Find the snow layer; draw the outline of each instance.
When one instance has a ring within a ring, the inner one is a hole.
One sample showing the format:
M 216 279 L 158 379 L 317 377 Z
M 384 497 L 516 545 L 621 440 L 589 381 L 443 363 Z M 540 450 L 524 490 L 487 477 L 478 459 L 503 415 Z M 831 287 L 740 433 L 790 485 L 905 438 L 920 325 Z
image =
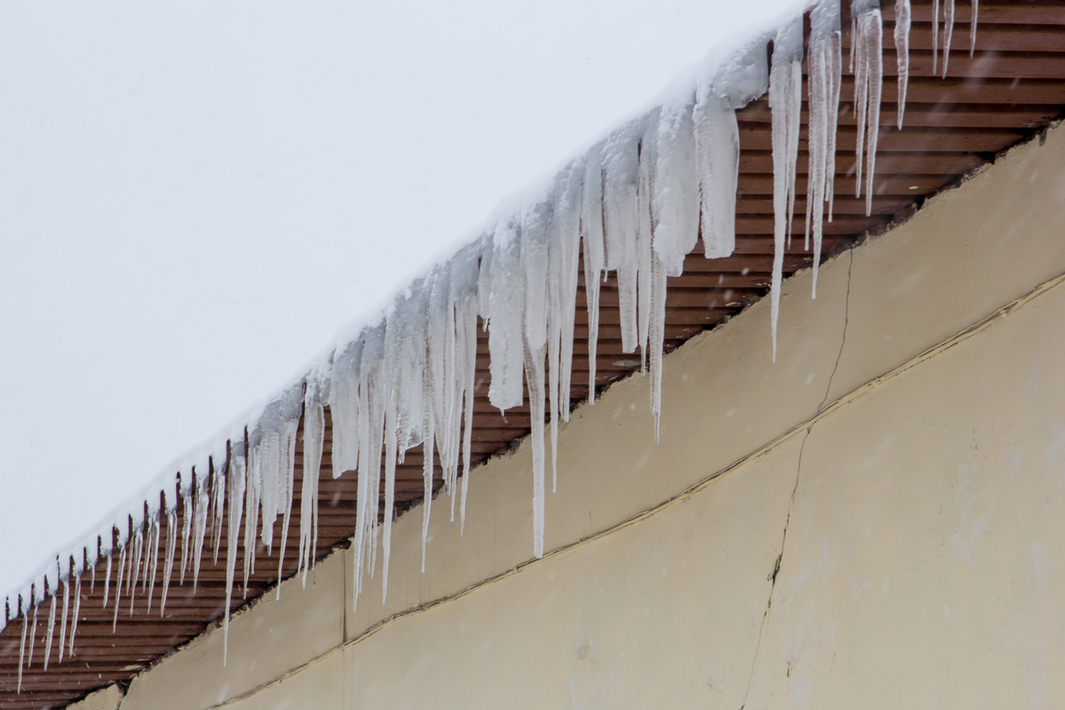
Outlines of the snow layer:
M 522 405 L 527 389 L 532 417 L 533 555 L 544 555 L 547 443 L 545 424 L 550 423 L 552 491 L 556 483 L 558 422 L 568 420 L 579 258 L 582 253 L 589 319 L 590 403 L 594 403 L 599 283 L 612 270 L 618 281 L 624 351 L 640 351 L 641 373 L 650 370 L 651 412 L 656 422 L 661 409 L 661 363 L 668 276 L 678 276 L 702 234 L 706 259 L 729 257 L 735 246 L 735 204 L 740 150 L 736 111 L 768 91 L 772 117 L 775 215 L 772 326 L 774 359 L 783 253 L 793 222 L 802 92 L 803 6 L 776 27 L 716 54 L 697 70 L 677 79 L 656 106 L 623 124 L 526 193 L 510 199 L 455 252 L 394 297 L 380 315 L 350 329 L 299 378 L 237 419 L 224 435 L 171 466 L 81 544 L 55 560 L 25 588 L 8 596 L 6 621 L 23 617 L 20 669 L 33 660 L 24 656 L 28 610 L 51 598 L 44 663 L 50 659 L 60 585 L 63 593 L 58 659 L 73 653 L 82 573 L 106 557 L 104 605 L 113 604 L 116 624 L 124 593 L 132 615 L 138 579 L 151 609 L 161 540 L 165 547 L 160 613 L 164 611 L 176 564 L 179 583 L 197 584 L 205 543 L 218 555 L 223 520 L 227 515 L 225 631 L 227 635 L 240 541 L 245 549 L 242 590 L 245 596 L 259 541 L 271 552 L 276 525 L 286 540 L 294 496 L 297 438 L 303 437 L 301 507 L 297 573 L 305 575 L 316 559 L 318 480 L 323 454 L 326 406 L 331 412 L 333 476 L 356 475 L 358 496 L 353 558 L 355 599 L 380 558 L 383 593 L 387 595 L 396 468 L 410 449 L 424 447 L 423 567 L 437 456 L 454 518 L 456 498 L 464 524 L 473 419 L 478 320 L 487 331 L 490 359 L 489 401 L 502 412 Z M 810 176 L 807 198 L 807 247 L 820 254 L 824 204 L 831 221 L 842 63 L 839 2 L 824 0 L 813 5 L 809 46 Z M 865 156 L 867 210 L 871 206 L 883 68 L 881 11 L 875 0 L 852 2 L 852 70 L 856 75 L 858 194 Z M 909 1 L 897 0 L 901 123 L 906 83 Z M 950 43 L 953 1 L 945 0 L 944 72 Z M 68 622 L 71 583 L 75 586 L 74 619 Z M 282 541 L 278 575 L 286 552 Z

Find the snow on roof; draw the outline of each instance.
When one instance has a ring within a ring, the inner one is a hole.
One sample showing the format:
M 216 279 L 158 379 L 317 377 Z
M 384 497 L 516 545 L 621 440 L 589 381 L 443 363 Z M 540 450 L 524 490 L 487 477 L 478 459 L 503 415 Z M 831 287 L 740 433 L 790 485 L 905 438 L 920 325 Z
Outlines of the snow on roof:
M 315 509 L 327 406 L 333 421 L 333 471 L 358 475 L 357 521 L 353 548 L 357 598 L 367 560 L 367 541 L 382 540 L 383 583 L 387 586 L 396 463 L 405 451 L 425 443 L 426 490 L 431 492 L 434 451 L 443 469 L 445 489 L 460 490 L 460 525 L 464 519 L 470 455 L 478 318 L 490 334 L 490 402 L 502 411 L 521 405 L 527 384 L 532 413 L 534 556 L 542 556 L 546 476 L 557 476 L 554 443 L 559 422 L 568 420 L 577 288 L 581 255 L 588 297 L 590 382 L 594 385 L 599 286 L 606 271 L 618 278 L 624 351 L 638 354 L 649 370 L 655 421 L 659 415 L 666 277 L 679 276 L 701 233 L 707 258 L 729 257 L 735 246 L 735 208 L 740 149 L 736 111 L 768 91 L 771 110 L 775 221 L 772 311 L 774 348 L 784 246 L 794 209 L 804 47 L 803 14 L 810 9 L 809 63 L 810 157 L 807 204 L 826 206 L 806 212 L 806 242 L 814 254 L 814 293 L 824 217 L 832 218 L 835 143 L 842 68 L 840 0 L 823 0 L 798 7 L 771 27 L 712 53 L 698 69 L 679 76 L 649 109 L 615 128 L 542 182 L 509 199 L 449 255 L 394 296 L 380 312 L 349 329 L 303 375 L 240 416 L 228 430 L 168 468 L 7 599 L 8 619 L 17 617 L 50 595 L 54 602 L 63 587 L 63 637 L 70 588 L 102 557 L 117 558 L 116 611 L 124 575 L 150 575 L 153 591 L 160 545 L 166 545 L 162 605 L 175 569 L 197 576 L 209 519 L 220 537 L 226 499 L 245 502 L 228 508 L 226 629 L 239 543 L 252 550 L 257 537 L 270 546 L 275 524 L 288 528 L 293 497 L 297 429 L 304 422 L 303 486 L 298 558 L 304 574 L 313 557 Z M 856 189 L 871 198 L 882 84 L 882 21 L 876 0 L 853 0 L 852 54 L 859 128 Z M 906 92 L 909 0 L 897 0 L 895 42 L 898 49 L 900 125 Z M 953 0 L 948 0 L 942 58 L 945 71 L 951 41 Z M 180 563 L 176 563 L 178 498 L 184 511 Z M 167 539 L 161 540 L 161 518 L 168 518 Z M 428 521 L 432 495 L 426 495 L 423 513 Z M 374 494 L 384 483 L 383 505 Z

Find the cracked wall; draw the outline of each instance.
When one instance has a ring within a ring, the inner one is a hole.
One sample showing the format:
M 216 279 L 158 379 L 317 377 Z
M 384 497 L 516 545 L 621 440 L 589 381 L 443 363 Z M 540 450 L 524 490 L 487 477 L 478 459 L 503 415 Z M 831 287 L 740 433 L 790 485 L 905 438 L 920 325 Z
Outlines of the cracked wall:
M 451 707 L 742 707 L 1060 706 L 1065 698 L 1061 675 L 1065 558 L 1060 511 L 1065 503 L 1065 285 L 1054 279 L 1065 272 L 1064 133 L 1056 128 L 1045 143 L 1019 147 L 959 188 L 935 197 L 910 221 L 822 267 L 817 301 L 810 301 L 808 272 L 784 285 L 777 364 L 771 364 L 767 302 L 761 302 L 716 332 L 701 336 L 664 360 L 662 442 L 655 445 L 646 381 L 635 376 L 611 388 L 594 407 L 581 407 L 560 438 L 559 491 L 547 497 L 546 559 L 531 563 L 531 469 L 528 446 L 473 472 L 465 536 L 435 505 L 426 575 L 420 573 L 420 515 L 404 516 L 395 527 L 389 598 L 383 605 L 376 579 L 350 613 L 350 562 L 343 552 L 322 563 L 306 589 L 286 582 L 280 603 L 268 598 L 232 622 L 229 667 L 221 668 L 221 633 L 211 632 L 133 681 L 121 708 Z

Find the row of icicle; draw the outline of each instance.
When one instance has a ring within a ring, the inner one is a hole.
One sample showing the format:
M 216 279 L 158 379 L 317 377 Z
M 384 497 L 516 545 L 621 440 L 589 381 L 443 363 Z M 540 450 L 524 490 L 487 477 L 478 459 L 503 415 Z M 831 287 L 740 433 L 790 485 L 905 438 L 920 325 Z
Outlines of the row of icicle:
M 177 496 L 162 495 L 157 508 L 145 504 L 143 518 L 129 516 L 127 532 L 114 531 L 117 549 L 98 548 L 107 561 L 103 605 L 114 605 L 113 628 L 117 623 L 123 586 L 132 616 L 138 581 L 151 611 L 161 544 L 165 544 L 159 614 L 163 615 L 176 561 L 178 498 L 182 508 L 180 583 L 189 569 L 196 588 L 208 526 L 216 563 L 227 513 L 225 650 L 239 543 L 244 545 L 243 590 L 254 570 L 257 537 L 271 555 L 275 525 L 281 525 L 278 577 L 280 582 L 294 493 L 297 434 L 302 417 L 304 436 L 298 568 L 304 579 L 317 556 L 317 487 L 323 452 L 326 405 L 332 414 L 332 475 L 357 472 L 357 506 L 353 548 L 355 601 L 367 575 L 374 576 L 380 547 L 384 598 L 387 590 L 396 467 L 411 448 L 424 445 L 423 567 L 432 496 L 434 455 L 438 455 L 454 521 L 456 498 L 464 527 L 470 461 L 478 317 L 487 329 L 490 354 L 489 401 L 502 412 L 523 405 L 523 382 L 528 385 L 532 426 L 534 556 L 543 556 L 546 451 L 545 420 L 550 422 L 552 490 L 557 479 L 558 422 L 568 420 L 579 262 L 583 253 L 589 334 L 589 400 L 594 403 L 600 284 L 611 270 L 617 275 L 623 350 L 640 353 L 641 371 L 650 370 L 651 410 L 658 433 L 667 277 L 679 276 L 702 231 L 706 259 L 733 254 L 740 147 L 736 111 L 768 91 L 771 110 L 775 221 L 771 313 L 774 360 L 783 256 L 794 209 L 802 95 L 803 18 L 801 13 L 774 32 L 756 37 L 722 63 L 703 69 L 696 82 L 670 93 L 660 106 L 618 128 L 566 166 L 549 183 L 498 210 L 481 235 L 398 296 L 382 321 L 337 347 L 330 358 L 265 408 L 256 421 L 177 485 Z M 809 161 L 805 242 L 813 251 L 814 298 L 825 213 L 831 222 L 842 65 L 840 2 L 823 0 L 812 8 L 808 49 Z M 858 122 L 856 196 L 864 189 L 870 213 L 883 75 L 881 14 L 877 0 L 853 0 L 850 68 L 855 77 L 855 110 Z M 19 595 L 14 616 L 8 598 L 6 619 L 24 617 L 18 678 L 33 656 L 38 605 L 51 597 L 43 667 L 49 666 L 60 585 L 63 599 L 58 659 L 73 654 L 81 598 L 82 570 L 90 570 L 95 587 L 95 562 L 85 547 L 82 564 L 57 569 L 56 582 Z M 895 1 L 899 85 L 898 124 L 901 129 L 908 79 L 909 0 Z M 954 13 L 954 0 L 944 0 L 943 75 L 948 63 Z M 933 40 L 939 50 L 939 0 L 934 0 Z M 973 0 L 972 41 L 975 47 L 977 0 Z M 74 591 L 73 616 L 67 632 L 71 585 Z M 384 483 L 383 511 L 376 494 Z M 162 517 L 166 516 L 166 540 L 161 539 Z

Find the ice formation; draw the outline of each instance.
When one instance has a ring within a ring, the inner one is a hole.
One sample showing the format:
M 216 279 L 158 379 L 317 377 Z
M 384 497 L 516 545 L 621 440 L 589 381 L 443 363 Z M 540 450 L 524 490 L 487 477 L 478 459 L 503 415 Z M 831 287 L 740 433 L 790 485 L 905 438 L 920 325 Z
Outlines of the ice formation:
M 808 136 L 808 152 L 809 156 L 805 247 L 809 250 L 811 233 L 813 237 L 812 297 L 816 299 L 816 293 L 823 234 L 823 222 L 826 214 L 831 222 L 834 191 L 836 140 L 841 84 L 840 78 L 842 63 L 840 6 L 833 2 L 821 2 L 812 11 L 808 57 L 809 75 L 808 83 L 809 109 Z
M 856 0 L 852 5 L 852 25 L 851 70 L 855 78 L 855 96 L 854 101 L 857 119 L 856 165 L 855 171 L 856 181 L 855 197 L 861 197 L 863 169 L 863 155 L 867 163 L 864 167 L 866 182 L 866 215 L 871 214 L 876 151 L 878 139 L 883 72 L 882 41 L 882 17 L 877 0 Z
M 898 80 L 898 96 L 897 129 L 902 130 L 909 75 L 909 35 L 911 27 L 911 9 L 910 0 L 896 0 L 895 9 L 895 21 L 894 38 L 897 54 Z
M 769 89 L 769 103 L 772 114 L 772 152 L 774 184 L 773 197 L 774 219 L 774 256 L 771 280 L 771 324 L 773 361 L 776 361 L 777 331 L 785 239 L 790 242 L 795 200 L 797 159 L 801 111 L 801 95 L 803 47 L 803 25 L 801 14 L 779 28 L 774 40 Z
M 70 557 L 17 597 L 14 617 L 22 616 L 19 671 L 32 660 L 35 635 L 25 656 L 31 605 L 35 630 L 39 606 L 50 599 L 43 663 L 49 663 L 61 585 L 63 598 L 59 655 L 72 654 L 80 611 L 81 573 L 106 559 L 103 606 L 113 603 L 113 630 L 125 595 L 132 615 L 138 579 L 150 612 L 162 554 L 160 615 L 165 617 L 171 582 L 198 584 L 205 543 L 225 555 L 224 662 L 239 555 L 243 554 L 243 594 L 246 598 L 258 550 L 278 548 L 277 581 L 283 578 L 298 466 L 302 473 L 296 573 L 304 582 L 317 557 L 319 478 L 325 454 L 331 456 L 333 477 L 356 476 L 357 499 L 352 551 L 354 600 L 380 563 L 382 596 L 388 591 L 397 468 L 413 448 L 421 449 L 423 474 L 422 570 L 437 471 L 464 528 L 470 471 L 479 321 L 488 334 L 488 401 L 502 412 L 522 406 L 527 390 L 531 415 L 533 555 L 543 556 L 548 460 L 553 491 L 558 481 L 558 426 L 569 419 L 575 325 L 582 274 L 588 329 L 589 404 L 595 403 L 600 286 L 611 271 L 617 278 L 623 351 L 638 354 L 642 373 L 650 374 L 650 407 L 657 436 L 660 411 L 667 278 L 682 275 L 686 258 L 701 245 L 706 258 L 727 258 L 734 251 L 740 144 L 737 111 L 768 92 L 771 111 L 775 230 L 771 309 L 774 360 L 783 257 L 794 219 L 802 101 L 802 61 L 808 59 L 809 158 L 804 245 L 814 253 L 814 297 L 825 218 L 832 219 L 842 64 L 841 0 L 809 2 L 811 32 L 804 58 L 803 13 L 796 14 L 774 31 L 757 35 L 675 82 L 656 107 L 624 123 L 529 192 L 506 201 L 468 243 L 396 296 L 381 317 L 344 338 L 304 376 L 243 421 L 211 449 L 168 471 L 156 488 Z M 865 189 L 867 212 L 871 209 L 883 74 L 881 11 L 878 0 L 852 0 L 851 70 L 855 76 L 857 196 Z M 909 71 L 910 0 L 895 0 L 895 37 L 899 75 L 898 126 L 902 125 Z M 943 70 L 946 74 L 954 19 L 954 0 L 944 0 Z M 939 50 L 939 0 L 933 0 L 933 46 Z M 972 2 L 971 35 L 975 47 L 977 1 Z M 326 423 L 331 420 L 332 444 L 326 449 Z M 72 584 L 74 599 L 66 643 Z
M 34 604 L 33 620 L 30 626 L 29 640 L 30 644 L 28 654 L 25 658 L 25 663 L 26 667 L 32 666 L 36 635 L 38 623 L 38 619 L 39 605 Z

